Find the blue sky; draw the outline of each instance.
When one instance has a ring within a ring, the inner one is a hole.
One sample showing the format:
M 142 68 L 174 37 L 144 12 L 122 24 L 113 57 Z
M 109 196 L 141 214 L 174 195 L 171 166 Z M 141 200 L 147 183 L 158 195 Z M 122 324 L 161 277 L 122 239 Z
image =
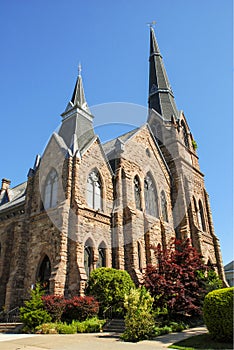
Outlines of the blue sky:
M 28 169 L 33 165 L 36 154 L 42 152 L 49 137 L 59 124 L 61 119 L 60 115 L 71 97 L 77 74 L 78 63 L 82 62 L 82 73 L 87 101 L 90 106 L 109 102 L 124 102 L 147 106 L 148 80 L 149 30 L 146 23 L 156 19 L 157 24 L 155 31 L 178 108 L 183 110 L 197 143 L 201 169 L 205 174 L 205 181 L 210 197 L 215 230 L 220 240 L 224 264 L 233 259 L 232 198 L 232 114 L 233 84 L 232 37 L 233 13 L 231 0 L 121 0 L 117 1 L 43 0 L 16 0 L 6 1 L 2 0 L 0 4 L 0 39 L 1 43 L 0 70 L 1 81 L 0 90 L 1 113 L 0 164 L 0 177 L 10 178 L 13 186 L 26 180 Z M 110 117 L 109 122 L 119 122 Z

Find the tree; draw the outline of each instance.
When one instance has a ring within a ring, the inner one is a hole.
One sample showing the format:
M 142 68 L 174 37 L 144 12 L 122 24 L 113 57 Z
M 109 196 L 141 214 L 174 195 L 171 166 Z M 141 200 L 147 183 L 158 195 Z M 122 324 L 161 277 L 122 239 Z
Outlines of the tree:
M 125 318 L 125 331 L 122 336 L 122 339 L 126 341 L 131 341 L 135 342 L 141 340 L 150 338 L 152 336 L 155 323 L 152 313 L 152 307 L 154 299 L 151 297 L 149 292 L 143 287 L 136 289 L 131 289 L 129 295 L 125 295 L 125 299 L 124 306 L 127 311 Z
M 25 327 L 25 330 L 30 331 L 34 331 L 36 327 L 44 323 L 49 322 L 51 321 L 51 317 L 44 308 L 44 305 L 42 300 L 42 296 L 44 292 L 45 291 L 41 290 L 40 284 L 36 284 L 35 289 L 31 289 L 31 296 L 30 300 L 24 302 L 25 306 L 20 308 L 20 320 L 24 323 Z
M 173 238 L 167 249 L 163 250 L 160 244 L 157 247 L 153 247 L 155 256 L 157 260 L 157 265 L 147 265 L 144 277 L 144 284 L 154 298 L 154 308 L 164 308 L 166 305 L 170 317 L 187 316 L 197 316 L 201 314 L 202 301 L 205 293 L 204 284 L 198 276 L 197 271 L 205 271 L 206 267 L 202 261 L 201 257 L 191 243 L 189 239 L 183 241 L 174 239 Z
M 121 313 L 123 306 L 125 294 L 129 293 L 130 289 L 135 287 L 135 286 L 130 276 L 127 272 L 128 271 L 118 270 L 111 268 L 102 267 L 94 270 L 91 272 L 86 293 L 95 297 L 99 301 L 100 305 L 100 310 L 102 314 L 107 308 L 111 307 L 116 310 L 119 309 Z

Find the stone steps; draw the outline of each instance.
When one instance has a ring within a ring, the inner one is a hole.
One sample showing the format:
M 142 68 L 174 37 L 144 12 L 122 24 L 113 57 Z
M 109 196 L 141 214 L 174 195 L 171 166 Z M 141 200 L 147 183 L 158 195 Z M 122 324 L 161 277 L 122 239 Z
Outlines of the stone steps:
M 0 323 L 0 333 L 19 333 L 21 329 L 23 326 L 23 324 L 22 323 L 18 323 L 14 322 L 16 323 Z
M 105 332 L 108 332 L 123 333 L 125 329 L 125 324 L 124 319 L 112 319 L 108 321 L 107 322 L 103 328 L 104 333 Z

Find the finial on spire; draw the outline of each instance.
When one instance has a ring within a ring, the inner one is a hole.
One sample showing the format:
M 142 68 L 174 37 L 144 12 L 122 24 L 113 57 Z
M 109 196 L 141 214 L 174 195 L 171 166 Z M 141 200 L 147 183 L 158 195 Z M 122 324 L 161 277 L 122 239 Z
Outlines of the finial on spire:
M 156 21 L 151 21 L 153 22 L 148 22 L 147 25 L 151 28 L 152 28 L 156 25 Z
M 81 76 L 82 67 L 80 62 L 79 61 L 78 70 L 78 76 Z

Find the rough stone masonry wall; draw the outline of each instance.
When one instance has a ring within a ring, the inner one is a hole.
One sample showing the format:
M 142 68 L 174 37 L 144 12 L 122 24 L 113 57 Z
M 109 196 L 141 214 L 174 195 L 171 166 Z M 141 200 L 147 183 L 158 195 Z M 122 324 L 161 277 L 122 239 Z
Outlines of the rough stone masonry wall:
M 107 163 L 98 140 L 96 140 L 86 151 L 81 158 L 74 158 L 73 177 L 72 194 L 73 192 L 74 221 L 74 230 L 73 241 L 69 243 L 71 247 L 70 254 L 70 261 L 72 260 L 75 264 L 73 267 L 71 266 L 69 278 L 71 282 L 70 291 L 74 294 L 77 284 L 79 284 L 79 293 L 82 294 L 84 289 L 87 278 L 84 268 L 84 246 L 88 239 L 93 246 L 93 268 L 95 268 L 98 258 L 98 248 L 102 242 L 106 248 L 106 262 L 107 266 L 111 266 L 112 254 L 111 225 L 111 218 L 113 203 L 113 194 L 112 173 Z M 87 194 L 87 180 L 90 172 L 97 169 L 101 177 L 103 201 L 103 206 L 102 210 L 95 210 L 89 207 L 87 203 L 86 192 Z
M 125 267 L 135 281 L 140 280 L 141 276 L 141 269 L 145 267 L 147 263 L 156 263 L 150 245 L 164 244 L 169 241 L 171 237 L 174 237 L 173 219 L 172 214 L 170 198 L 170 182 L 169 175 L 147 128 L 146 127 L 141 130 L 125 144 L 124 151 L 121 156 L 121 166 L 124 171 L 124 177 L 121 178 L 122 186 L 118 186 L 123 189 L 120 194 L 122 198 L 122 206 L 119 206 L 120 216 L 122 216 L 123 222 L 122 232 L 124 237 L 125 246 L 124 251 Z M 144 194 L 144 179 L 148 171 L 151 173 L 155 181 L 157 190 L 158 197 L 159 217 L 155 218 L 145 213 Z M 160 200 L 160 194 L 163 189 L 167 199 L 169 223 L 164 223 L 164 228 L 162 231 L 162 216 Z M 139 178 L 141 186 L 141 198 L 142 210 L 136 209 L 134 191 L 134 178 L 137 174 Z

